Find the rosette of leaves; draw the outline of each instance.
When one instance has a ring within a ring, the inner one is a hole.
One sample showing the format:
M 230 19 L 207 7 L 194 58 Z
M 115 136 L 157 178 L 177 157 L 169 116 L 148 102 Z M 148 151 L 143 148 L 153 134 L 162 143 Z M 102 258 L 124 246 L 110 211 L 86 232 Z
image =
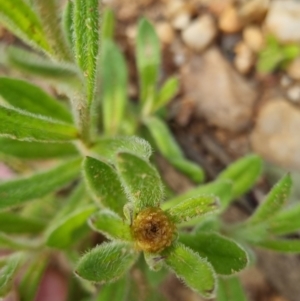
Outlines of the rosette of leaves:
M 243 248 L 233 241 L 214 232 L 206 233 L 193 233 L 180 231 L 180 225 L 193 219 L 217 213 L 221 208 L 219 199 L 211 194 L 202 194 L 189 198 L 170 208 L 163 210 L 161 204 L 163 197 L 163 189 L 161 180 L 157 172 L 147 159 L 128 152 L 118 152 L 113 165 L 88 157 L 84 160 L 84 172 L 87 184 L 94 196 L 105 208 L 94 214 L 89 220 L 89 225 L 95 230 L 107 237 L 110 241 L 99 245 L 88 252 L 79 260 L 76 269 L 77 275 L 92 282 L 108 283 L 115 281 L 124 275 L 138 259 L 139 254 L 143 252 L 146 261 L 150 269 L 157 271 L 164 266 L 171 270 L 191 288 L 206 298 L 214 296 L 217 285 L 216 275 L 231 275 L 241 270 L 247 266 L 248 258 Z

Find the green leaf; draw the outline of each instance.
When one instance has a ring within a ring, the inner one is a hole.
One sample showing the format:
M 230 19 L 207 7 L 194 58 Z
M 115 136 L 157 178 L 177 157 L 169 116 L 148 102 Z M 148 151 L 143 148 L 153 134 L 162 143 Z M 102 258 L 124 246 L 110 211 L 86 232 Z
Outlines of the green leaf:
M 75 54 L 78 64 L 86 77 L 87 82 L 86 86 L 87 90 L 87 102 L 91 103 L 93 99 L 95 90 L 96 75 L 99 45 L 100 36 L 99 31 L 99 8 L 100 0 L 74 0 L 74 30 L 75 50 Z
M 187 221 L 192 218 L 205 215 L 216 212 L 219 208 L 219 200 L 213 195 L 199 195 L 198 197 L 194 197 L 182 202 L 176 206 L 171 208 L 167 212 L 175 223 L 180 223 L 184 221 Z
M 24 255 L 21 253 L 16 253 L 12 255 L 11 255 L 6 262 L 6 265 L 0 269 L 0 275 L 1 273 L 0 282 L 0 296 L 4 296 L 10 290 L 12 285 L 13 285 L 13 279 L 21 265 L 23 260 Z
M 78 177 L 80 168 L 81 159 L 73 159 L 61 164 L 56 167 L 46 171 L 42 172 L 26 177 L 17 179 L 10 181 L 4 182 L 0 184 L 0 209 L 4 209 L 9 207 L 23 205 L 25 202 L 39 198 L 59 189 L 73 180 Z
M 46 245 L 55 248 L 64 249 L 69 247 L 78 241 L 78 236 L 80 239 L 80 235 L 83 230 L 83 228 L 87 229 L 87 221 L 91 214 L 96 210 L 95 206 L 86 206 L 88 207 L 79 208 L 73 212 L 64 217 L 63 219 L 56 223 L 54 223 L 48 228 L 46 236 Z
M 125 301 L 127 300 L 128 288 L 129 283 L 128 282 L 128 276 L 125 276 L 116 281 L 117 282 L 107 284 L 102 287 L 101 286 L 100 292 L 97 297 L 95 301 Z
M 113 164 L 116 158 L 116 153 L 121 152 L 129 152 L 138 155 L 144 159 L 148 160 L 151 155 L 152 151 L 151 147 L 147 141 L 138 137 L 133 136 L 131 137 L 104 138 L 99 139 L 96 144 L 92 149 L 92 151 L 100 155 L 104 159 Z
M 40 0 L 33 0 L 35 8 L 38 13 L 46 36 L 47 40 L 51 47 L 54 57 L 60 60 L 65 61 L 72 61 L 72 58 L 70 50 L 66 42 L 64 34 L 62 30 L 61 23 L 61 18 L 60 13 L 61 7 L 57 0 L 46 0 L 48 1 Z
M 159 39 L 153 27 L 146 19 L 142 19 L 139 23 L 138 28 L 138 32 L 136 44 L 136 51 L 137 65 L 140 84 L 140 98 L 146 111 L 151 111 L 153 104 L 158 76 L 161 58 L 160 57 L 160 44 Z
M 163 196 L 163 188 L 161 180 L 159 175 L 156 169 L 143 159 L 139 157 L 129 153 L 122 152 L 118 154 L 117 159 L 117 168 L 119 172 L 121 178 L 126 192 L 130 200 L 134 203 L 136 212 L 138 212 L 148 207 L 158 207 Z
M 169 130 L 166 124 L 161 120 L 155 117 L 145 119 L 145 124 L 149 130 L 159 150 L 165 158 L 179 170 L 184 173 L 196 182 L 200 182 L 203 180 L 204 176 L 203 170 L 200 167 L 184 158 L 184 156 L 181 150 L 176 141 Z
M 68 1 L 64 10 L 63 17 L 63 24 L 66 37 L 68 42 L 71 47 L 72 51 L 74 51 L 74 25 L 73 21 L 74 17 L 74 2 L 72 1 Z
M 226 278 L 219 278 L 218 286 L 218 290 L 217 297 L 216 301 L 226 301 L 230 300 L 235 301 L 235 300 L 242 301 L 246 301 L 248 300 L 246 296 L 245 292 L 238 277 L 230 277 Z
M 201 295 L 206 298 L 211 298 L 215 295 L 216 285 L 216 280 L 214 271 L 210 264 L 206 260 L 202 258 L 196 253 L 182 244 L 178 243 L 165 254 L 165 251 L 162 255 L 166 255 L 165 264 L 172 270 L 173 270 L 178 277 L 183 280 L 186 285 L 197 292 Z
M 18 291 L 20 295 L 20 300 L 25 301 L 30 301 L 34 300 L 39 288 L 40 283 L 43 275 L 48 264 L 48 257 L 43 254 L 35 258 L 30 264 L 28 268 L 28 265 L 25 272 L 22 276 L 22 278 L 20 282 Z
M 15 79 L 4 77 L 0 77 L 0 94 L 4 99 L 7 103 L 14 107 L 31 113 L 38 114 L 70 123 L 72 123 L 72 117 L 70 113 L 65 106 L 55 99 L 46 93 L 39 87 L 22 80 Z
M 292 184 L 292 180 L 290 174 L 287 174 L 274 186 L 265 199 L 259 206 L 254 213 L 250 218 L 247 223 L 252 225 L 259 223 L 264 222 L 274 216 L 283 206 L 287 200 L 289 196 L 291 190 Z
M 6 250 L 14 250 L 18 251 L 23 250 L 29 251 L 27 250 L 35 250 L 37 245 L 36 245 L 35 241 L 29 240 L 24 240 L 24 238 L 16 238 L 11 236 L 13 235 L 7 235 L 3 233 L 0 232 L 0 248 Z
M 39 233 L 43 230 L 45 226 L 45 222 L 43 220 L 36 218 L 30 218 L 21 216 L 19 213 L 9 212 L 0 212 L 0 231 L 9 234 L 34 234 Z
M 153 107 L 153 112 L 155 112 L 161 108 L 165 106 L 175 97 L 179 90 L 179 81 L 177 77 L 170 77 L 164 84 L 160 90 L 155 100 Z
M 75 273 L 79 276 L 87 280 L 92 281 L 99 282 L 103 283 L 112 282 L 123 276 L 125 272 L 129 270 L 129 269 L 137 259 L 137 253 L 132 248 L 130 244 L 119 242 L 115 242 L 113 243 L 104 243 L 96 247 L 84 255 L 79 261 Z
M 26 50 L 11 46 L 7 50 L 7 59 L 9 65 L 29 74 L 33 74 L 61 82 L 61 81 L 74 83 L 78 85 L 80 78 L 78 71 L 74 66 L 66 63 L 58 62 L 53 62 L 42 57 L 41 56 Z
M 114 35 L 115 25 L 115 21 L 114 12 L 110 9 L 105 9 L 103 14 L 102 25 L 102 40 L 103 42 L 105 38 L 106 39 L 112 40 Z
M 199 186 L 184 193 L 163 203 L 162 206 L 162 210 L 166 210 L 173 207 L 190 198 L 196 197 L 202 194 L 212 194 L 219 198 L 221 202 L 222 206 L 224 204 L 222 203 L 227 203 L 231 196 L 231 192 L 232 186 L 231 182 L 227 180 L 219 180 L 206 184 Z
M 123 216 L 123 206 L 127 203 L 127 199 L 118 176 L 114 168 L 106 163 L 90 157 L 86 157 L 83 165 L 84 175 L 88 186 L 92 193 L 97 204 L 108 208 L 117 213 L 121 216 Z
M 104 209 L 99 212 L 94 214 L 89 220 L 89 224 L 92 229 L 101 233 L 109 239 L 114 240 L 121 240 L 130 241 L 132 240 L 131 233 L 130 229 L 128 224 L 124 223 L 124 220 L 118 215 L 112 211 L 108 210 L 109 209 Z
M 49 143 L 21 141 L 8 138 L 0 137 L 0 152 L 8 155 L 24 159 L 47 159 L 52 158 L 73 156 L 78 154 L 78 152 L 74 145 L 70 143 Z
M 39 20 L 28 4 L 21 0 L 8 1 L 6 0 L 0 0 L 0 21 L 10 30 L 17 36 L 26 42 L 34 47 L 41 49 L 47 52 L 50 52 L 50 48 L 45 36 Z
M 268 226 L 270 233 L 282 235 L 292 233 L 300 229 L 300 204 L 296 204 L 285 210 L 281 211 L 269 220 L 268 221 Z
M 248 262 L 248 258 L 247 254 L 244 249 L 240 246 L 234 241 L 230 239 L 224 237 L 216 233 L 212 232 L 198 232 L 194 234 L 180 234 L 180 242 L 186 245 L 198 253 L 201 257 L 206 258 L 212 265 L 217 273 L 223 275 L 229 275 L 233 274 L 242 270 L 247 266 Z
M 232 199 L 235 199 L 247 192 L 255 183 L 259 177 L 261 173 L 262 169 L 262 161 L 260 157 L 256 155 L 249 155 L 242 158 L 229 165 L 219 176 L 218 179 L 226 180 L 231 180 L 233 185 L 232 192 Z M 227 207 L 229 205 L 229 201 L 228 204 L 223 204 Z
M 54 120 L 48 118 L 30 114 L 25 113 L 21 111 L 0 106 L 0 136 L 11 137 L 9 138 L 25 141 L 60 141 L 64 141 L 73 140 L 78 138 L 78 134 L 76 129 L 73 125 Z
M 102 84 L 101 89 L 102 93 L 102 97 L 104 132 L 109 136 L 115 136 L 119 131 L 122 120 L 124 117 L 124 112 L 127 100 L 127 92 L 128 80 L 126 63 L 121 52 L 115 44 L 110 40 L 104 40 L 103 43 L 101 61 L 101 78 Z
M 255 246 L 256 245 L 260 247 L 275 251 L 287 253 L 300 253 L 300 240 L 298 239 L 281 239 L 273 240 L 269 239 L 271 240 L 264 240 L 259 242 L 255 242 Z

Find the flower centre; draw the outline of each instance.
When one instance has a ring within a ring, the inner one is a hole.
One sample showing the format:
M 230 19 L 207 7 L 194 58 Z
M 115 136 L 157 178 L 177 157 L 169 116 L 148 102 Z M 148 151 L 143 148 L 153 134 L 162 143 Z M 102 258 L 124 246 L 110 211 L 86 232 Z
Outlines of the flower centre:
M 159 252 L 171 245 L 173 239 L 173 235 L 175 231 L 175 227 L 173 223 L 169 219 L 167 215 L 159 208 L 155 208 L 151 207 L 144 210 L 140 212 L 134 220 L 132 226 L 132 234 L 136 242 L 137 247 L 142 250 L 147 252 L 154 253 Z

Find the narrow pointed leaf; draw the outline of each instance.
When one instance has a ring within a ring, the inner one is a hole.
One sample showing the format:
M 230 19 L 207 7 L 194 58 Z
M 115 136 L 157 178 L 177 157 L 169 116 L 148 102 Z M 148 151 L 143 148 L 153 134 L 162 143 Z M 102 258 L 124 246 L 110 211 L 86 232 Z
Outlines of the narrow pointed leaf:
M 165 210 L 173 207 L 190 198 L 196 197 L 202 194 L 212 194 L 219 198 L 222 206 L 224 204 L 222 203 L 227 203 L 227 202 L 231 196 L 231 192 L 232 184 L 227 180 L 220 180 L 209 183 L 210 184 L 205 184 L 190 190 L 184 193 L 165 202 L 162 205 L 163 210 Z
M 39 256 L 33 260 L 34 261 L 30 263 L 29 268 L 28 265 L 25 272 L 22 276 L 22 278 L 20 282 L 18 291 L 20 295 L 22 301 L 30 301 L 34 300 L 40 285 L 41 280 L 46 268 L 48 264 L 48 259 L 44 254 L 40 256 Z
M 45 222 L 42 220 L 38 218 L 34 218 L 24 217 L 19 214 L 12 212 L 0 212 L 0 231 L 5 233 L 8 234 L 33 234 L 40 233 L 45 227 Z
M 166 256 L 165 262 L 168 267 L 175 272 L 176 275 L 189 287 L 197 292 L 201 295 L 206 298 L 211 298 L 215 295 L 216 285 L 216 280 L 214 271 L 212 267 L 206 260 L 202 258 L 196 253 L 182 244 L 178 242 L 173 248 L 169 250 L 167 254 L 162 254 Z
M 39 15 L 47 40 L 51 47 L 54 56 L 60 60 L 65 61 L 72 61 L 71 52 L 66 42 L 65 37 L 62 30 L 60 16 L 60 9 L 59 1 L 55 0 L 46 0 L 48 1 L 40 0 L 33 0 L 34 5 Z
M 300 204 L 297 204 L 285 210 L 281 211 L 273 217 L 268 221 L 268 225 L 269 231 L 273 232 L 271 233 L 282 235 L 292 233 L 300 230 Z
M 67 215 L 57 223 L 54 223 L 48 228 L 46 236 L 46 245 L 52 247 L 62 249 L 67 248 L 76 243 L 81 236 L 81 232 L 88 229 L 87 224 L 87 220 L 96 209 L 95 206 L 86 206 L 88 207 L 79 208 L 73 212 Z
M 104 209 L 99 212 L 94 214 L 89 220 L 89 224 L 93 230 L 100 232 L 108 238 L 112 240 L 121 240 L 130 241 L 132 240 L 131 233 L 128 223 L 127 225 L 122 218 L 114 212 L 107 209 Z
M 116 135 L 119 131 L 122 120 L 124 117 L 124 112 L 127 100 L 127 70 L 124 58 L 121 52 L 115 44 L 110 40 L 104 40 L 103 42 L 100 71 L 101 71 L 102 92 L 103 120 L 105 133 L 111 136 Z
M 264 200 L 259 206 L 251 217 L 248 221 L 249 224 L 254 224 L 264 222 L 268 219 L 274 216 L 282 207 L 286 202 L 289 196 L 291 190 L 292 184 L 292 180 L 290 174 L 287 174 L 275 185 Z
M 163 196 L 163 189 L 161 180 L 159 175 L 156 169 L 152 166 L 148 162 L 141 158 L 132 154 L 123 152 L 118 154 L 117 161 L 117 167 L 121 178 L 123 182 L 124 186 L 129 198 L 134 204 L 137 212 L 147 207 L 158 207 Z
M 137 253 L 132 249 L 131 245 L 126 243 L 116 242 L 114 243 L 104 243 L 96 247 L 84 255 L 79 261 L 77 265 L 76 272 L 77 275 L 87 280 L 104 283 L 115 281 L 126 273 L 137 259 Z
M 72 1 L 68 1 L 64 10 L 63 17 L 63 24 L 66 37 L 66 38 L 73 52 L 74 50 L 74 22 L 73 24 L 74 18 L 74 2 Z
M 300 240 L 292 239 L 279 239 L 275 240 L 265 240 L 258 242 L 255 243 L 257 246 L 271 250 L 286 253 L 300 253 Z
M 177 77 L 170 77 L 164 84 L 158 94 L 155 100 L 153 107 L 153 112 L 157 111 L 159 109 L 164 107 L 175 97 L 179 90 L 179 81 Z
M 158 78 L 159 67 L 161 58 L 160 57 L 160 44 L 159 39 L 153 27 L 146 19 L 142 19 L 139 23 L 138 28 L 138 32 L 136 44 L 136 54 L 138 71 L 140 83 L 140 100 L 143 102 L 144 106 L 149 106 L 150 110 L 153 105 L 154 95 Z
M 107 284 L 102 287 L 101 288 L 99 293 L 96 299 L 96 301 L 125 301 L 129 301 L 127 298 L 129 282 L 128 276 L 127 275 L 116 281 L 117 282 Z
M 255 183 L 259 177 L 262 171 L 262 161 L 260 157 L 256 155 L 249 155 L 242 158 L 231 164 L 219 175 L 218 179 L 223 179 L 231 180 L 233 185 L 232 196 L 232 201 L 247 192 Z M 230 204 L 228 202 L 227 206 Z
M 181 150 L 176 141 L 169 130 L 166 124 L 161 120 L 155 117 L 151 117 L 146 119 L 145 123 L 151 134 L 159 150 L 165 158 L 179 170 L 184 173 L 196 182 L 200 182 L 203 180 L 204 176 L 203 170 L 197 165 L 194 163 L 185 159 L 183 154 Z
M 113 167 L 103 162 L 96 159 L 90 157 L 86 157 L 83 164 L 84 174 L 87 184 L 91 191 L 96 203 L 104 207 L 108 208 L 117 213 L 121 216 L 123 216 L 123 206 L 127 203 L 127 199 L 120 181 L 118 176 L 116 172 Z
M 27 250 L 25 251 L 31 250 L 36 248 L 36 244 L 31 238 L 29 242 L 29 240 L 24 240 L 24 238 L 20 238 L 12 237 L 12 235 L 2 233 L 1 231 L 0 233 L 0 248 L 3 250 L 16 250 L 14 251 Z
M 39 116 L 35 115 L 27 114 L 21 111 L 0 106 L 0 136 L 8 137 L 14 139 L 25 141 L 63 141 L 74 140 L 78 138 L 77 129 L 73 125 L 65 123 Z
M 37 48 L 39 48 L 49 53 L 50 49 L 49 46 L 38 18 L 28 4 L 21 0 L 8 1 L 6 0 L 0 0 L 0 22 L 2 23 L 17 36 L 23 40 L 27 43 Z
M 92 150 L 100 156 L 111 163 L 115 163 L 116 153 L 121 152 L 129 152 L 138 155 L 144 159 L 148 160 L 152 153 L 151 145 L 145 140 L 138 137 L 133 136 L 131 137 L 104 138 L 99 139 L 96 144 Z
M 78 155 L 78 152 L 74 145 L 70 143 L 53 143 L 47 142 L 49 143 L 22 141 L 16 140 L 8 138 L 0 137 L 0 153 L 6 154 L 12 156 L 24 159 L 44 159 L 62 157 L 66 157 L 71 156 Z
M 52 118 L 67 122 L 72 123 L 72 118 L 70 113 L 65 106 L 64 106 L 57 100 L 52 97 L 46 93 L 39 87 L 22 80 L 15 79 L 4 77 L 0 77 L 0 94 L 4 99 L 8 103 L 12 106 L 16 108 L 21 109 L 30 113 L 39 114 Z
M 212 232 L 198 232 L 194 234 L 181 234 L 179 240 L 199 254 L 201 257 L 206 258 L 213 266 L 215 270 L 218 274 L 225 275 L 230 275 L 238 272 L 242 270 L 247 266 L 248 262 L 248 257 L 246 251 L 242 248 L 235 242 L 216 233 Z
M 87 98 L 88 104 L 92 102 L 94 95 L 96 76 L 97 63 L 99 48 L 99 40 L 100 36 L 99 29 L 99 0 L 74 0 L 74 31 L 75 49 L 75 53 L 78 65 L 80 66 L 87 79 Z
M 78 177 L 80 168 L 81 159 L 74 159 L 61 164 L 56 167 L 46 171 L 31 175 L 27 177 L 21 178 L 15 180 L 4 182 L 0 184 L 0 209 L 4 209 L 9 207 L 23 205 L 25 202 L 39 198 L 59 189 L 73 180 Z
M 110 9 L 105 9 L 103 14 L 102 29 L 102 42 L 104 39 L 108 39 L 112 40 L 114 35 L 115 25 L 115 21 L 114 12 Z
M 0 275 L 1 273 L 0 282 L 0 296 L 4 296 L 7 292 L 8 293 L 11 288 L 13 284 L 15 274 L 17 273 L 19 268 L 22 263 L 24 255 L 21 253 L 16 253 L 12 255 L 8 258 L 8 259 L 5 266 L 0 269 Z
M 192 218 L 205 215 L 211 213 L 215 213 L 220 207 L 218 198 L 213 195 L 200 195 L 197 197 L 191 198 L 184 201 L 177 205 L 178 206 L 173 207 L 167 211 L 170 215 L 173 221 L 176 223 L 187 221 Z
M 230 277 L 228 278 L 219 278 L 218 286 L 218 290 L 217 297 L 216 301 L 226 301 L 230 300 L 234 301 L 235 300 L 242 301 L 246 301 L 248 300 L 246 296 L 245 292 L 240 281 L 238 277 Z
M 65 63 L 56 63 L 46 59 L 36 54 L 26 50 L 10 46 L 7 51 L 7 59 L 9 65 L 29 74 L 32 74 L 59 81 L 63 80 L 77 85 L 80 81 L 78 70 L 72 65 Z

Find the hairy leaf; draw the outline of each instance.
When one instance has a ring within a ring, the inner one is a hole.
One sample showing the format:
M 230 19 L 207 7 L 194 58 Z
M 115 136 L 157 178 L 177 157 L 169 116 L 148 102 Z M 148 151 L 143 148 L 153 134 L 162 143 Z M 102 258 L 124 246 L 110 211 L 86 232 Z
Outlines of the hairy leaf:
M 121 240 L 130 241 L 132 240 L 131 236 L 131 232 L 128 224 L 124 223 L 124 220 L 118 215 L 112 211 L 108 210 L 109 209 L 104 209 L 99 212 L 94 214 L 89 220 L 89 224 L 93 230 L 100 232 L 108 238 L 112 240 Z
M 0 153 L 3 153 L 12 156 L 24 159 L 44 159 L 60 157 L 64 157 L 73 156 L 78 154 L 78 152 L 74 145 L 70 143 L 50 143 L 22 141 L 12 139 L 3 137 L 0 137 Z
M 185 159 L 183 154 L 181 150 L 176 141 L 172 135 L 166 124 L 161 120 L 155 117 L 151 117 L 146 119 L 145 123 L 151 134 L 159 150 L 165 158 L 173 164 L 177 169 L 181 171 L 187 175 L 196 182 L 200 182 L 203 180 L 204 176 L 203 170 L 197 165 L 194 163 Z
M 262 169 L 262 161 L 260 157 L 256 155 L 249 155 L 242 158 L 231 164 L 219 175 L 218 179 L 231 180 L 233 185 L 232 192 L 232 201 L 245 193 L 254 185 L 261 173 Z M 224 205 L 228 206 L 230 202 Z
M 66 37 L 69 44 L 72 50 L 73 52 L 74 50 L 74 22 L 73 24 L 74 18 L 74 2 L 72 1 L 68 1 L 64 10 L 63 17 L 63 24 Z
M 0 106 L 0 117 L 1 121 L 0 126 L 0 136 L 8 137 L 14 139 L 25 141 L 48 141 L 52 142 L 57 141 L 64 141 L 73 140 L 78 138 L 78 134 L 76 129 L 73 125 L 65 123 L 39 116 L 35 115 L 28 114 L 18 110 L 12 109 L 6 107 Z
M 50 52 L 50 48 L 42 28 L 39 20 L 28 4 L 27 4 L 22 0 L 16 0 L 10 1 L 4 0 L 0 0 L 0 21 L 11 30 L 14 34 L 22 39 L 27 43 L 46 52 Z
M 98 140 L 96 144 L 92 150 L 96 153 L 101 157 L 111 163 L 115 163 L 116 153 L 121 152 L 129 152 L 138 155 L 147 160 L 151 155 L 152 151 L 151 147 L 147 141 L 138 137 L 132 136 L 134 137 L 128 137 L 106 138 L 102 138 Z
M 211 298 L 215 295 L 216 285 L 216 280 L 214 271 L 210 264 L 206 260 L 202 258 L 196 253 L 182 244 L 178 242 L 174 247 L 169 250 L 166 254 L 162 254 L 166 256 L 165 262 L 167 266 L 173 270 L 178 277 L 183 280 L 184 283 L 192 289 L 199 293 L 201 295 L 206 298 Z
M 61 164 L 56 167 L 46 171 L 42 172 L 26 177 L 17 179 L 10 181 L 4 182 L 0 184 L 0 209 L 4 209 L 9 207 L 22 205 L 28 201 L 33 200 L 46 195 L 51 192 L 55 191 L 67 184 L 76 178 L 79 174 L 81 159 L 73 159 Z
M 162 199 L 163 195 L 163 189 L 161 180 L 159 175 L 156 169 L 143 159 L 139 157 L 129 153 L 122 152 L 118 154 L 117 161 L 117 168 L 124 185 L 125 190 L 128 195 L 129 199 L 133 202 L 135 206 L 135 210 L 138 212 L 143 209 L 149 207 L 157 207 Z
M 274 186 L 265 199 L 259 206 L 256 210 L 254 214 L 252 215 L 248 221 L 248 224 L 254 224 L 264 222 L 268 219 L 272 217 L 280 210 L 287 200 L 289 196 L 291 190 L 292 184 L 292 180 L 290 174 L 287 174 Z
M 103 162 L 96 159 L 90 157 L 86 157 L 83 166 L 84 170 L 84 174 L 87 184 L 90 189 L 95 200 L 100 206 L 106 207 L 117 213 L 121 216 L 123 216 L 123 206 L 127 203 L 127 199 L 115 169 L 111 166 Z
M 77 275 L 87 280 L 104 283 L 110 282 L 114 281 L 123 276 L 126 271 L 131 267 L 137 258 L 137 253 L 132 248 L 130 244 L 119 242 L 115 242 L 111 243 L 104 243 L 96 247 L 84 255 L 79 261 L 77 265 L 76 272 Z
M 219 278 L 219 282 L 217 297 L 216 301 L 226 301 L 230 300 L 234 301 L 235 300 L 242 301 L 246 301 L 248 300 L 238 277 L 230 277 L 228 278 Z
M 87 220 L 96 209 L 95 206 L 89 206 L 85 207 L 79 208 L 73 212 L 67 215 L 62 219 L 56 223 L 55 222 L 51 224 L 47 231 L 46 238 L 46 245 L 52 247 L 62 249 L 69 247 L 78 241 L 78 238 L 81 238 L 81 231 L 87 230 Z
M 112 136 L 116 135 L 119 131 L 122 120 L 124 117 L 124 112 L 127 100 L 127 70 L 124 58 L 121 52 L 115 44 L 110 40 L 104 40 L 101 59 L 101 68 L 102 94 L 102 98 L 104 131 L 107 135 Z
M 67 122 L 72 124 L 72 118 L 70 113 L 67 108 L 58 101 L 46 93 L 39 87 L 22 80 L 9 78 L 5 77 L 0 77 L 0 94 L 4 99 L 8 103 L 12 106 L 35 114 L 40 114 L 52 118 Z
M 233 274 L 242 270 L 247 266 L 248 262 L 248 258 L 247 254 L 244 249 L 240 247 L 237 243 L 216 233 L 212 232 L 198 232 L 194 234 L 181 234 L 179 241 L 186 245 L 198 253 L 201 257 L 206 258 L 213 266 L 215 270 L 218 274 L 225 275 L 229 275 Z
M 128 289 L 129 284 L 128 281 L 128 276 L 126 275 L 127 276 L 121 278 L 115 282 L 107 284 L 102 287 L 101 286 L 100 292 L 97 297 L 96 301 L 125 301 L 130 300 L 127 299 Z
M 153 104 L 155 93 L 156 86 L 157 82 L 160 63 L 160 44 L 159 39 L 153 27 L 146 19 L 142 19 L 139 23 L 138 28 L 138 32 L 136 44 L 136 51 L 137 65 L 140 84 L 140 100 L 143 102 L 144 110 L 151 111 Z
M 176 223 L 183 222 L 195 217 L 202 216 L 207 214 L 216 212 L 219 208 L 219 199 L 212 195 L 199 195 L 198 197 L 194 197 L 182 202 L 176 206 L 171 208 L 167 211 L 171 216 L 172 220 Z

